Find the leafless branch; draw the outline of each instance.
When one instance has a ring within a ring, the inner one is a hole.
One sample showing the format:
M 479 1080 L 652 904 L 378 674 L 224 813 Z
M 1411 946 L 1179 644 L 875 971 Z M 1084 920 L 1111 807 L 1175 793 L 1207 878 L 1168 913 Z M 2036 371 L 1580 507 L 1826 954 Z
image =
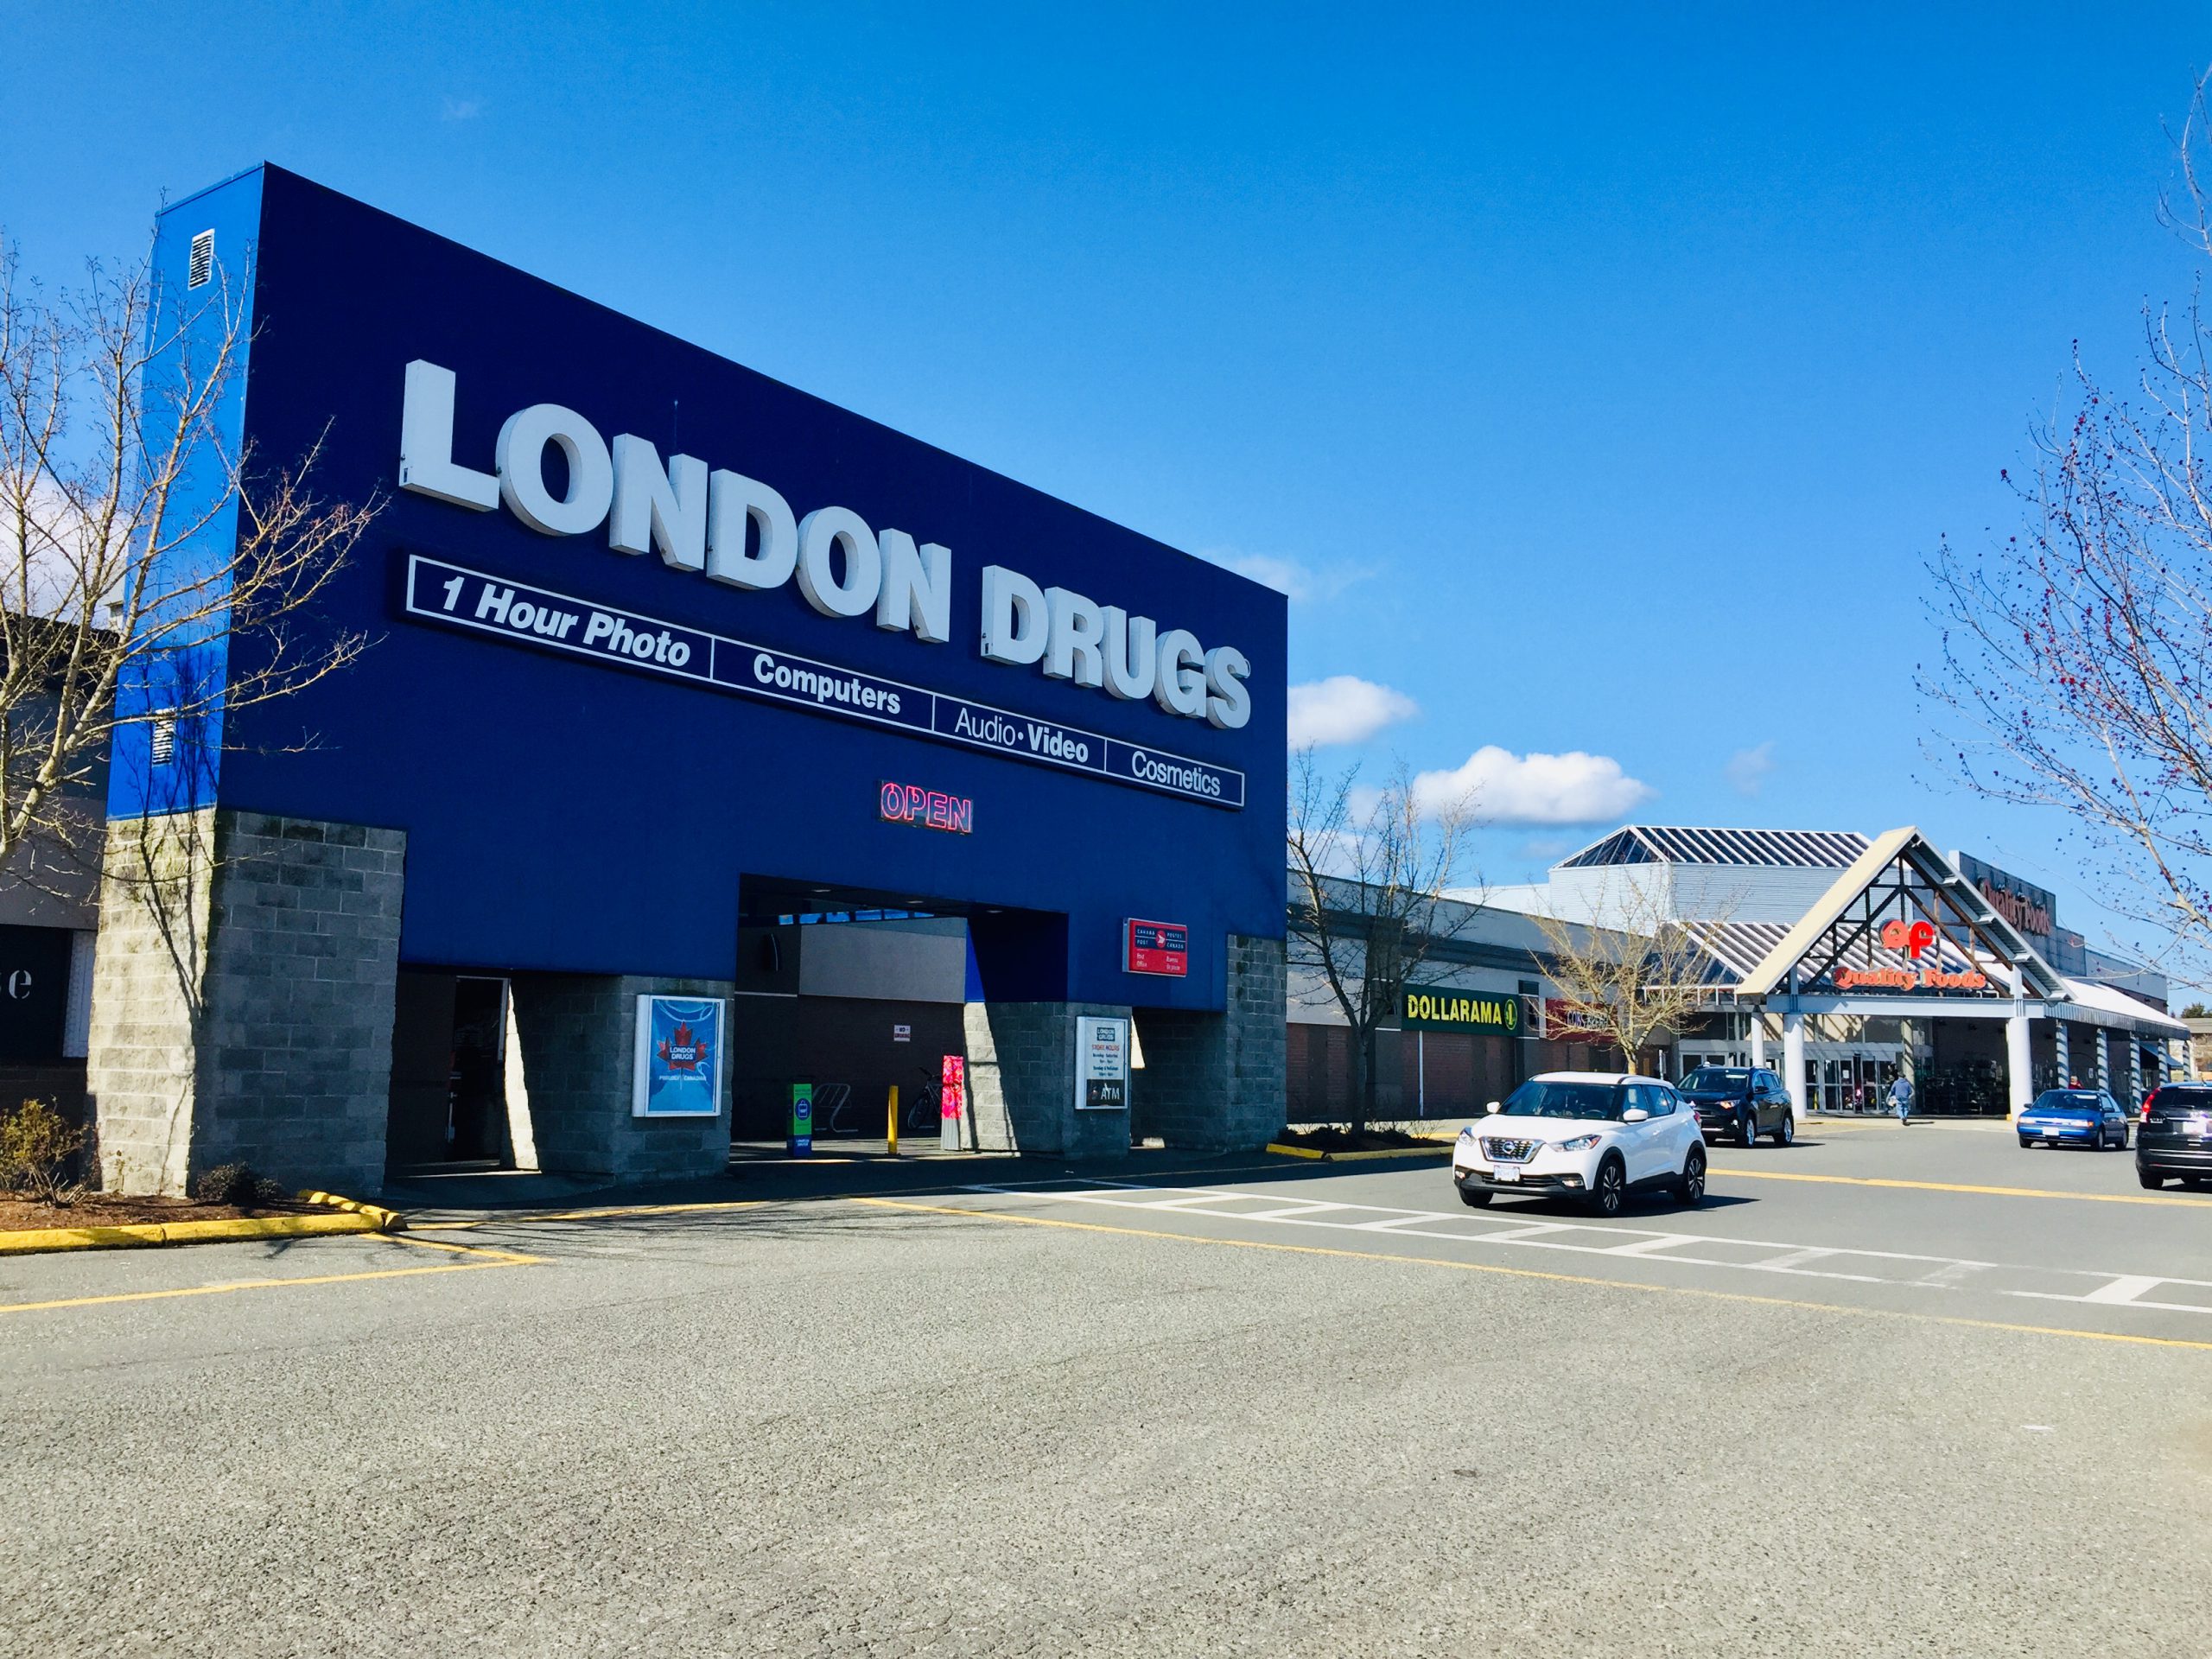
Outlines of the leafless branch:
M 1291 879 L 1289 928 L 1293 965 L 1319 975 L 1352 1033 L 1356 1128 L 1375 1116 L 1376 1033 L 1398 1016 L 1405 988 L 1442 946 L 1463 932 L 1480 909 L 1479 893 L 1472 903 L 1446 899 L 1466 859 L 1468 837 L 1478 822 L 1472 797 L 1437 804 L 1418 796 L 1408 771 L 1400 764 L 1380 790 L 1362 790 L 1356 765 L 1332 776 L 1319 769 L 1310 748 L 1291 756 L 1287 847 Z
M 328 626 L 317 605 L 381 505 L 327 502 L 313 487 L 321 448 L 270 464 L 226 438 L 222 412 L 244 364 L 247 334 L 242 297 L 220 280 L 191 299 L 162 301 L 145 265 L 115 272 L 92 263 L 82 287 L 52 296 L 22 276 L 14 248 L 0 241 L 0 870 L 36 886 L 79 876 L 103 819 L 96 779 L 124 727 L 158 722 L 174 741 L 178 776 L 207 769 L 238 712 L 289 695 L 348 665 L 367 643 L 359 632 Z
M 1692 1020 L 1711 1007 L 1714 992 L 1705 981 L 1713 960 L 1706 942 L 1727 919 L 1735 905 L 1726 899 L 1705 905 L 1709 915 L 1691 925 L 1674 919 L 1665 890 L 1624 879 L 1617 888 L 1608 880 L 1593 894 L 1592 925 L 1540 913 L 1533 918 L 1545 938 L 1548 972 L 1561 993 L 1551 1004 L 1546 1033 L 1551 1039 L 1585 1039 L 1618 1048 L 1626 1071 L 1637 1071 L 1643 1051 L 1682 1032 Z

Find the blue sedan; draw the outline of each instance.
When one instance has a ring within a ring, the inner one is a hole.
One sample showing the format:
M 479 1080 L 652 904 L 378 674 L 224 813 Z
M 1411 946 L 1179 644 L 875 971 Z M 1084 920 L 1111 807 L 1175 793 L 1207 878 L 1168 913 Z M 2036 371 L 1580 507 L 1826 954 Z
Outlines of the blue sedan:
M 2126 1149 L 2130 1121 L 2111 1096 L 2100 1090 L 2068 1089 L 2046 1090 L 2022 1112 L 2016 1124 L 2021 1147 L 2029 1148 L 2040 1140 L 2055 1147 L 2063 1143 L 2078 1144 L 2101 1150 L 2109 1146 Z

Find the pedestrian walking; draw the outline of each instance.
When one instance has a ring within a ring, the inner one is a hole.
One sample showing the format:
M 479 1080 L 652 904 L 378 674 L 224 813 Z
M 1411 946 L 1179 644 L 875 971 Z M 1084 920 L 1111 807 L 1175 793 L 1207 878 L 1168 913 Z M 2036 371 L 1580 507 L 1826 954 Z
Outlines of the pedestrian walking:
M 1906 1126 L 1910 1119 L 1914 1093 L 1913 1085 L 1908 1077 L 1900 1073 L 1892 1084 L 1888 1092 L 1888 1097 L 1901 1128 Z

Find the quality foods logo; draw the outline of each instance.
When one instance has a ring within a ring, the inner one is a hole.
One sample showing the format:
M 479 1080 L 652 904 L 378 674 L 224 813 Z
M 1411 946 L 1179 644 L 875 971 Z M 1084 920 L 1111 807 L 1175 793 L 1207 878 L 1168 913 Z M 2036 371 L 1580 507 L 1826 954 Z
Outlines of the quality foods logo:
M 1924 920 L 1908 923 L 1900 918 L 1885 922 L 1881 931 L 1881 943 L 1887 949 L 1904 951 L 1910 959 L 1916 961 L 1936 939 L 1936 931 L 1931 924 Z

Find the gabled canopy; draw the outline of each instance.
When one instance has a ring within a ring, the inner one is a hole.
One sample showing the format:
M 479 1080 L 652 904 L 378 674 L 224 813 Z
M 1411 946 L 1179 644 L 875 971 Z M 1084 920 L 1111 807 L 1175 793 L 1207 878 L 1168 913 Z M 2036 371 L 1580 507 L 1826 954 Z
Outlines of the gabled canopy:
M 1938 994 L 1956 994 L 1978 973 L 1988 979 L 1991 991 L 2009 995 L 2016 984 L 2028 995 L 2063 998 L 2063 981 L 2031 944 L 1916 829 L 1907 825 L 1878 836 L 1738 986 L 1739 996 L 1766 997 L 1788 988 L 1796 968 L 1801 989 L 1841 975 L 1864 987 L 1873 974 L 1912 976 L 1916 987 L 1934 976 Z M 1923 936 L 1919 949 L 1891 947 L 1883 938 L 1884 925 L 1929 923 L 1934 937 Z

